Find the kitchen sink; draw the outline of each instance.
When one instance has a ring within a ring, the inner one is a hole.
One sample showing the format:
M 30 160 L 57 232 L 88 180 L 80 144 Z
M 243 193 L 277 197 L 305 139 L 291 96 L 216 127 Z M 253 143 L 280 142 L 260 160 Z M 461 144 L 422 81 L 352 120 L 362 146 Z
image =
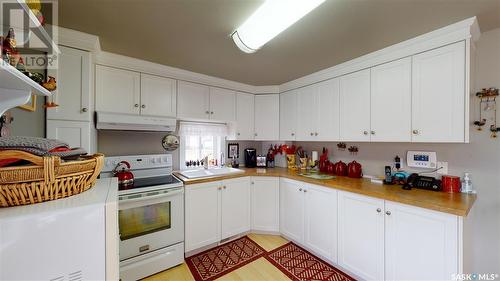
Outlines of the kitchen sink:
M 179 173 L 185 177 L 189 179 L 208 177 L 227 175 L 238 173 L 243 173 L 244 171 L 239 169 L 226 167 L 225 167 L 220 168 L 199 169 L 195 170 L 188 170 L 180 171 Z

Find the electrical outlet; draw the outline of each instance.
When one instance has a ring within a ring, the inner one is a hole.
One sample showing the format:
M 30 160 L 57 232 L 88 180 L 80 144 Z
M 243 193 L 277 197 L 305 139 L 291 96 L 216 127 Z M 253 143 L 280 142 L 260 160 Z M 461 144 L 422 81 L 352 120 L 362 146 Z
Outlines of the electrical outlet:
M 437 168 L 442 168 L 436 171 L 438 172 L 436 173 L 441 174 L 448 174 L 448 162 L 442 162 L 438 161 L 437 164 Z

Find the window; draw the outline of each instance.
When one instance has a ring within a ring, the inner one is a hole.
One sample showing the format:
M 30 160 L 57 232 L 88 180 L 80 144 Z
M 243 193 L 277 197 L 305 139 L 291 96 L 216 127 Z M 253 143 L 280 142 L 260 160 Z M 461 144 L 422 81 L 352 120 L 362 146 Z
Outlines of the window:
M 203 124 L 182 122 L 180 125 L 179 134 L 181 138 L 180 153 L 181 169 L 191 168 L 186 166 L 186 161 L 197 161 L 202 159 L 207 156 L 211 159 L 216 159 L 220 162 L 220 156 L 223 151 L 224 142 L 227 134 L 227 129 L 226 125 L 216 124 Z

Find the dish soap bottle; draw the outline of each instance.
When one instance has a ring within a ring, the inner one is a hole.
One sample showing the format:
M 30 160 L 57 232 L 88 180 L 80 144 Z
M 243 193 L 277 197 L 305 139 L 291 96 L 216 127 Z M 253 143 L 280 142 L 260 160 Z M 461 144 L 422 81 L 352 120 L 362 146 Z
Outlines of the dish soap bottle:
M 461 189 L 462 193 L 476 193 L 473 191 L 472 182 L 470 178 L 470 174 L 466 172 L 464 175 L 464 178 L 462 182 L 462 187 Z

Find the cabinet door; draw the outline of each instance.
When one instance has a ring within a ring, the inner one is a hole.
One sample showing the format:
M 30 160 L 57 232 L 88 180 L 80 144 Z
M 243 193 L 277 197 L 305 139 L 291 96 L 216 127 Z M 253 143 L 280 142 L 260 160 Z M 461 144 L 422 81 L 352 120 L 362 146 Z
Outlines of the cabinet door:
M 242 178 L 232 179 L 223 181 L 223 187 L 221 195 L 221 240 L 250 230 L 250 177 L 244 177 Z
M 254 102 L 254 94 L 237 93 L 236 100 L 236 139 L 241 140 L 253 140 L 255 131 L 254 124 L 254 109 L 255 111 Z
M 337 259 L 337 191 L 330 188 L 313 185 L 306 185 L 304 190 L 305 194 L 305 226 L 304 230 L 305 234 L 304 239 L 304 245 L 308 248 L 330 261 L 336 263 Z
M 338 264 L 353 273 L 366 280 L 384 280 L 384 201 L 382 200 L 350 193 L 346 192 L 338 192 L 339 205 L 338 214 L 338 225 L 339 229 L 338 236 Z
M 417 142 L 465 142 L 465 99 L 468 98 L 465 88 L 465 42 L 462 41 L 457 43 L 422 53 L 412 57 L 412 133 L 412 141 Z
M 405 58 L 378 66 L 371 69 L 371 141 L 411 142 L 411 58 Z
M 337 141 L 340 139 L 339 135 L 340 101 L 339 78 L 328 80 L 318 84 L 316 121 L 317 127 L 317 135 L 315 140 L 320 141 Z M 314 115 L 314 111 L 310 113 Z
M 234 91 L 219 88 L 211 87 L 210 90 L 210 119 L 220 121 L 236 121 L 236 95 Z
M 47 120 L 46 132 L 47 138 L 52 139 L 56 139 L 61 140 L 68 143 L 70 147 L 81 147 L 85 149 L 88 153 L 92 153 L 94 150 L 92 146 L 91 135 L 91 129 L 92 123 L 85 121 L 74 121 L 52 120 Z
M 176 80 L 162 77 L 144 74 L 141 74 L 141 115 L 147 115 L 169 117 L 176 117 L 176 99 L 177 93 L 176 84 Z
M 252 217 L 251 230 L 274 232 L 279 232 L 279 178 L 275 177 L 251 177 L 252 209 L 251 219 Z
M 370 69 L 367 69 L 345 75 L 340 77 L 340 138 L 344 141 L 369 141 L 370 137 L 369 133 L 370 129 Z
M 47 108 L 47 119 L 71 120 L 76 121 L 91 121 L 91 87 L 92 83 L 91 78 L 91 70 L 90 53 L 82 50 L 59 46 L 61 52 L 58 56 L 58 70 L 48 70 L 50 75 L 54 76 L 57 81 L 57 89 L 54 93 L 54 102 L 60 106 L 53 108 Z
M 210 115 L 209 106 L 209 87 L 199 84 L 192 83 L 180 81 L 178 83 L 177 108 L 177 117 L 179 118 L 204 120 L 208 120 Z
M 297 115 L 297 90 L 293 90 L 288 92 L 280 94 L 280 140 L 285 141 L 292 141 L 296 139 L 296 125 Z
M 458 273 L 458 220 L 457 216 L 396 203 L 386 202 L 385 230 L 386 280 L 446 280 Z
M 301 182 L 281 178 L 280 183 L 280 232 L 288 238 L 300 244 L 303 244 L 304 232 L 304 188 Z
M 279 94 L 272 94 L 270 95 L 255 95 L 255 140 L 279 140 Z
M 220 189 L 223 183 L 217 182 L 211 182 L 209 183 L 190 185 L 186 186 L 185 191 L 185 251 L 188 252 L 220 241 L 220 216 Z
M 126 70 L 109 67 L 98 65 L 96 65 L 96 110 L 108 112 L 134 114 L 139 114 L 140 110 L 140 73 Z
M 312 141 L 317 139 L 317 116 L 318 112 L 317 99 L 318 86 L 315 84 L 313 85 L 307 86 L 298 90 L 298 105 L 297 114 L 298 118 L 297 123 L 297 141 Z

